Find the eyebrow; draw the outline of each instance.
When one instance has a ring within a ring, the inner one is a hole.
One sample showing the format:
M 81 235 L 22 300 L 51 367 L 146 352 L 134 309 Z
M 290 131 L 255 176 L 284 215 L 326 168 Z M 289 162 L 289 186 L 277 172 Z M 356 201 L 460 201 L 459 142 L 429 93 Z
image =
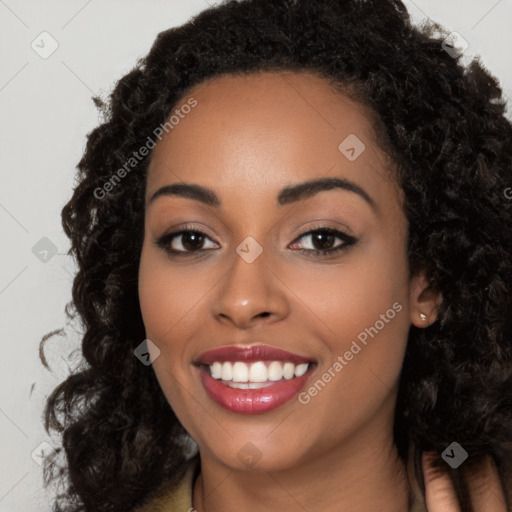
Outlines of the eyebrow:
M 277 196 L 277 206 L 287 205 L 298 201 L 307 199 L 323 191 L 335 189 L 342 189 L 357 194 L 363 199 L 376 211 L 376 203 L 366 191 L 354 183 L 346 179 L 338 178 L 320 178 L 288 186 L 282 189 Z M 218 196 L 213 190 L 203 186 L 195 184 L 177 183 L 161 187 L 149 198 L 148 205 L 154 202 L 157 198 L 165 196 L 174 196 L 192 199 L 199 201 L 209 206 L 219 208 L 222 203 Z

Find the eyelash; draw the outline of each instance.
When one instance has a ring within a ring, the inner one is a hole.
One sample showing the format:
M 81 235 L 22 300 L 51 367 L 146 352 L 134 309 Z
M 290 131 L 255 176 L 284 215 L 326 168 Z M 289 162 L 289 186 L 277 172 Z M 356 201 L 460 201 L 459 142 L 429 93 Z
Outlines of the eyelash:
M 338 238 L 342 239 L 344 243 L 337 248 L 325 250 L 321 249 L 298 249 L 299 252 L 317 258 L 322 258 L 334 255 L 345 251 L 349 248 L 357 243 L 358 239 L 334 228 L 323 226 L 317 226 L 299 235 L 295 240 L 299 240 L 309 235 L 319 233 L 325 233 L 330 235 L 334 235 Z M 203 236 L 209 238 L 205 233 L 192 227 L 186 226 L 179 230 L 164 234 L 155 241 L 156 246 L 162 249 L 171 256 L 182 257 L 192 257 L 200 253 L 206 252 L 212 249 L 200 249 L 193 251 L 179 251 L 169 248 L 174 238 L 182 234 L 190 233 Z

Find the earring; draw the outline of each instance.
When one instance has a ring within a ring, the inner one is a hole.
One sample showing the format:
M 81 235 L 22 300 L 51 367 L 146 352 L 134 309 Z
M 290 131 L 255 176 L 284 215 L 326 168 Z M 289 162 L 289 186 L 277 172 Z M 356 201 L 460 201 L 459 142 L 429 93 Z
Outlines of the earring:
M 419 315 L 422 321 L 424 321 L 428 318 L 427 317 L 424 313 L 420 313 Z

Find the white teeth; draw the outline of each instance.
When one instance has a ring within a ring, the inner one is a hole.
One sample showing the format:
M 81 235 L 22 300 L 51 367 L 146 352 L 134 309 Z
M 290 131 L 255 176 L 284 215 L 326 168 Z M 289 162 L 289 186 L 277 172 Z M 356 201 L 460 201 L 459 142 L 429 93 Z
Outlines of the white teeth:
M 221 376 L 222 380 L 232 380 L 232 365 L 230 362 L 226 362 L 222 364 L 222 371 Z
M 247 382 L 249 377 L 249 368 L 245 363 L 241 362 L 234 362 L 232 369 L 232 380 L 235 382 Z M 227 380 L 229 379 L 224 379 Z
M 262 362 L 256 362 L 251 365 L 249 373 L 249 381 L 255 383 L 259 383 L 267 381 L 267 370 L 266 365 Z
M 212 377 L 216 379 L 220 379 L 222 376 L 222 371 L 223 365 L 219 362 L 214 362 L 210 367 Z
M 298 365 L 295 369 L 295 376 L 298 377 L 302 376 L 307 370 L 309 366 L 309 365 L 307 362 L 306 364 L 302 364 Z
M 258 383 L 249 382 L 243 383 L 236 383 L 230 380 L 227 384 L 228 387 L 242 389 L 258 389 L 272 385 L 272 383 L 270 382 Z
M 255 389 L 265 387 L 273 382 L 282 380 L 283 377 L 287 380 L 304 375 L 310 366 L 310 363 L 296 365 L 290 362 L 272 361 L 267 365 L 262 361 L 247 364 L 243 362 L 237 361 L 233 363 L 229 362 L 214 362 L 209 366 L 212 377 L 218 380 L 232 381 L 229 386 L 244 389 Z
M 272 381 L 277 381 L 282 379 L 283 375 L 283 367 L 281 363 L 282 362 L 274 361 L 269 364 L 268 370 L 267 368 L 268 374 L 268 379 Z
M 292 379 L 294 376 L 295 366 L 293 363 L 287 362 L 284 364 L 283 371 L 283 377 L 288 380 Z

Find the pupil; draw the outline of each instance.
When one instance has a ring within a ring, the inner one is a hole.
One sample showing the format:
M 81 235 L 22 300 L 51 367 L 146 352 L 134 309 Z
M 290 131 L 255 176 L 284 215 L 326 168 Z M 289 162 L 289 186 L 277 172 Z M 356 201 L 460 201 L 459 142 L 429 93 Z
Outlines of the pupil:
M 318 233 L 313 236 L 315 236 L 317 240 L 315 241 L 320 241 L 320 245 L 319 249 L 323 249 L 324 250 L 330 248 L 330 247 L 333 242 L 334 236 L 333 234 L 326 234 Z
M 202 239 L 202 235 L 194 233 L 188 233 L 183 236 L 182 245 L 188 250 L 192 250 L 196 249 L 201 245 Z M 189 243 L 192 238 L 192 242 L 191 244 Z

